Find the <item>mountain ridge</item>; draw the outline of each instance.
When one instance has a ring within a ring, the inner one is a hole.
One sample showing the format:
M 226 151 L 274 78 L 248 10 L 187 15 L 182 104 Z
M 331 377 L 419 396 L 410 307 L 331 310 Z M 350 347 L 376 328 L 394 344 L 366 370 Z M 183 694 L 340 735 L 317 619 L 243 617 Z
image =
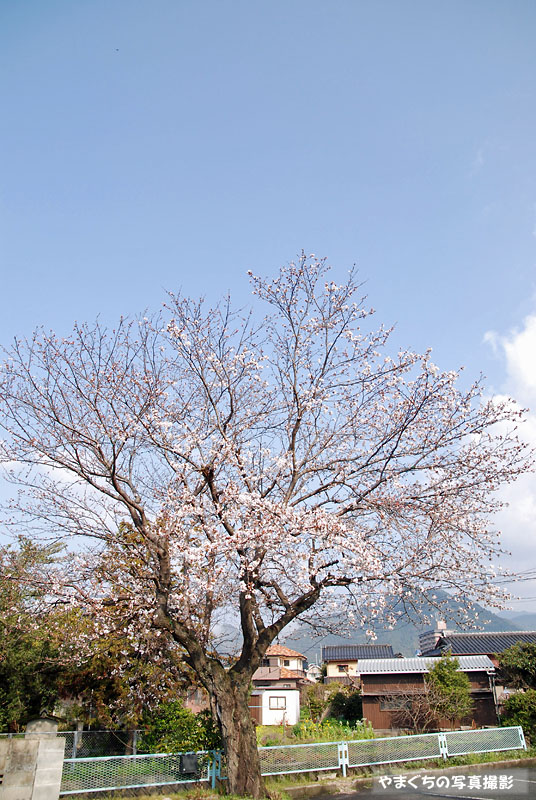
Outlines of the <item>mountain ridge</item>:
M 433 621 L 425 622 L 401 618 L 392 629 L 377 623 L 373 627 L 376 638 L 368 637 L 365 631 L 358 629 L 348 631 L 346 635 L 331 633 L 318 637 L 311 634 L 310 626 L 298 623 L 292 632 L 280 637 L 280 642 L 300 652 L 308 658 L 309 662 L 321 662 L 321 651 L 324 646 L 348 643 L 364 644 L 368 643 L 383 644 L 390 644 L 395 652 L 407 657 L 414 656 L 419 650 L 419 634 L 433 628 L 438 618 L 445 620 L 448 630 L 461 632 L 483 630 L 488 632 L 527 630 L 526 624 L 533 616 L 536 623 L 536 615 L 525 612 L 519 616 L 524 620 L 520 628 L 519 617 L 508 619 L 477 604 L 469 611 L 463 611 L 468 622 L 462 622 L 462 607 L 442 592 L 436 593 L 445 606 L 445 612 L 440 618 L 436 607 L 424 600 L 422 604 L 422 613 Z

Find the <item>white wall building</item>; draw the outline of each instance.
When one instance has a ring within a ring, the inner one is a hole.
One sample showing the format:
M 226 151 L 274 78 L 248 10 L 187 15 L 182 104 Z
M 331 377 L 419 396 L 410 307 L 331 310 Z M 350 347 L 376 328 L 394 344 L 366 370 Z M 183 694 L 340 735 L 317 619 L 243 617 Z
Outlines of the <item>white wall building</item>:
M 250 706 L 253 717 L 258 725 L 293 725 L 298 723 L 300 718 L 300 690 L 294 689 L 266 688 L 253 690 L 250 700 Z

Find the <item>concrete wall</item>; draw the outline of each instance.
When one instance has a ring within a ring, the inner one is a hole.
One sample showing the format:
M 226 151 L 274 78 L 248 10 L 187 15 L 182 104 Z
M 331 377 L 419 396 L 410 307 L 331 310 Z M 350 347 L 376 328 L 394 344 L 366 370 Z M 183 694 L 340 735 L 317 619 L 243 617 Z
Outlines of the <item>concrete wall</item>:
M 270 725 L 279 725 L 284 724 L 293 725 L 299 722 L 300 714 L 300 695 L 299 690 L 288 689 L 270 688 L 271 689 L 257 690 L 252 693 L 251 702 L 251 706 L 261 706 L 260 712 L 256 718 L 257 724 Z M 271 705 L 284 705 L 284 708 L 270 708 Z M 279 700 L 275 698 L 284 698 L 284 703 Z
M 343 660 L 336 662 L 327 662 L 327 671 L 326 673 L 327 677 L 333 677 L 342 678 L 346 675 L 357 676 L 357 660 Z M 347 666 L 348 668 L 341 672 L 338 665 Z
M 65 738 L 33 734 L 23 738 L 0 738 L 0 800 L 58 800 L 61 784 L 65 743 Z

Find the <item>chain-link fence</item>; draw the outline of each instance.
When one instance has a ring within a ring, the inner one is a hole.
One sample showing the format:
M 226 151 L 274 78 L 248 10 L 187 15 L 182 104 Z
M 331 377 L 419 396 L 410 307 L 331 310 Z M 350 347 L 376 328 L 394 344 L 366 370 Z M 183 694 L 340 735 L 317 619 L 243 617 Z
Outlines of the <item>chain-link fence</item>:
M 108 756 L 135 755 L 143 752 L 142 741 L 142 730 L 132 730 L 130 731 L 72 731 L 62 732 L 58 734 L 66 737 L 66 756 L 73 758 Z
M 521 727 L 511 727 L 408 736 L 338 742 L 263 747 L 259 748 L 261 772 L 264 776 L 323 771 L 340 771 L 346 776 L 347 768 L 440 758 L 465 754 L 527 748 Z M 139 755 L 65 759 L 61 791 L 62 795 L 184 783 L 205 782 L 215 785 L 218 779 L 226 780 L 225 763 L 219 751 L 203 751 L 196 753 Z
M 505 727 L 501 728 L 447 732 L 443 734 L 446 744 L 446 754 L 450 757 L 472 753 L 491 752 L 497 750 L 526 749 L 522 727 Z
M 195 753 L 159 754 L 89 758 L 65 759 L 61 787 L 61 795 L 128 789 L 186 783 L 194 783 L 211 780 L 211 766 L 214 761 L 214 755 L 205 751 Z
M 354 767 L 393 763 L 404 761 L 423 760 L 433 758 L 438 758 L 442 756 L 438 734 L 421 734 L 423 735 L 404 736 L 365 740 L 349 741 L 347 745 L 348 749 L 348 767 Z
M 339 743 L 325 743 L 281 746 L 263 747 L 259 748 L 259 755 L 261 767 L 261 772 L 264 776 L 302 772 L 325 770 L 337 770 L 339 765 Z
M 135 755 L 148 752 L 143 748 L 143 730 L 115 731 L 106 730 L 102 731 L 80 731 L 59 731 L 57 735 L 61 735 L 66 740 L 65 751 L 66 758 L 84 758 L 108 756 Z M 0 734 L 0 736 L 15 738 L 24 737 L 24 733 L 18 734 Z M 56 736 L 55 732 L 48 733 L 42 732 L 39 736 Z

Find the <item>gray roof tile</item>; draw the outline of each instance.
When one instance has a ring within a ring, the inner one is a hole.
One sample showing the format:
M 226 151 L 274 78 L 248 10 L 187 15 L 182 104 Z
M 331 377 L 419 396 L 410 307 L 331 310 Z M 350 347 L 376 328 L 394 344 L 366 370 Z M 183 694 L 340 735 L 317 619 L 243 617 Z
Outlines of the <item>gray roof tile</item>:
M 322 648 L 322 659 L 324 662 L 335 661 L 353 661 L 364 658 L 371 659 L 394 658 L 394 653 L 391 645 L 383 644 L 348 644 L 344 645 L 326 646 Z
M 491 654 L 500 653 L 518 643 L 526 642 L 536 644 L 536 632 L 527 631 L 527 632 L 508 631 L 506 632 L 482 632 L 450 633 L 440 638 L 436 646 L 443 651 L 450 649 L 453 655 L 474 654 Z
M 367 659 L 359 660 L 357 667 L 357 673 L 362 675 L 371 674 L 416 673 L 426 672 L 440 660 L 438 657 L 420 657 L 418 658 Z M 485 655 L 479 655 L 475 656 L 463 656 L 459 657 L 459 667 L 460 671 L 468 672 L 473 671 L 490 671 L 494 670 L 494 666 L 491 660 Z

